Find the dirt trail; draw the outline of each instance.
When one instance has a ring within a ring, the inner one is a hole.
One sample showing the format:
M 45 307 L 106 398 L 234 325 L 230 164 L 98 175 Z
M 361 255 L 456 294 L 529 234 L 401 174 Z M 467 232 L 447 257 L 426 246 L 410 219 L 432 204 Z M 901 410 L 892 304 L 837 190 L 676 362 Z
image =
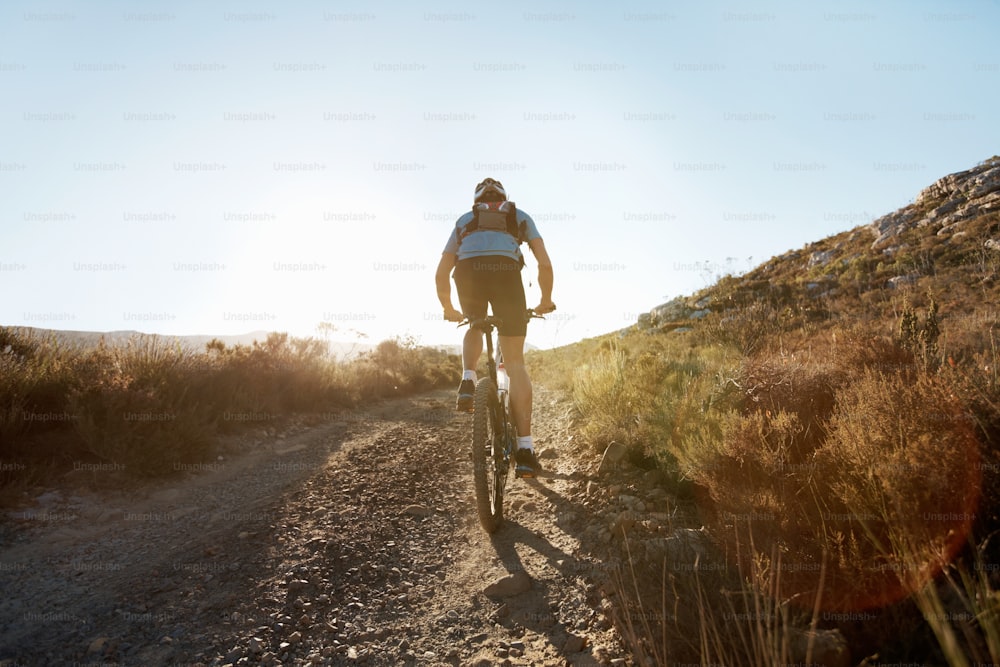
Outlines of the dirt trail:
M 443 391 L 383 403 L 367 411 L 344 414 L 281 434 L 244 438 L 244 450 L 171 482 L 139 489 L 96 492 L 49 490 L 5 515 L 0 552 L 0 665 L 99 664 L 146 665 L 303 665 L 307 664 L 552 665 L 630 664 L 608 619 L 598 585 L 609 568 L 593 555 L 584 537 L 587 511 L 579 504 L 589 491 L 586 470 L 594 469 L 593 457 L 572 449 L 568 406 L 551 393 L 536 388 L 534 432 L 549 476 L 535 480 L 510 480 L 507 523 L 490 538 L 476 520 L 467 445 L 471 417 L 453 412 L 453 392 Z

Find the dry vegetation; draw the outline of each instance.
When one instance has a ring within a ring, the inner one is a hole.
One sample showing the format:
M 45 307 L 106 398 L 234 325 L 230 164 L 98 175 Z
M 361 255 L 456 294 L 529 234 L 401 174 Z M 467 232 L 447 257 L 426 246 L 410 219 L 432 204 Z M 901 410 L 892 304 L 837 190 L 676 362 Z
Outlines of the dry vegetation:
M 45 475 L 82 461 L 120 466 L 139 476 L 171 474 L 181 464 L 208 461 L 216 434 L 277 423 L 296 413 L 328 413 L 366 401 L 425 390 L 455 381 L 456 357 L 403 340 L 387 340 L 354 361 L 340 362 L 328 355 L 325 342 L 311 338 L 299 339 L 275 332 L 263 342 L 229 347 L 215 339 L 200 353 L 152 336 L 136 336 L 120 347 L 101 344 L 89 349 L 61 347 L 54 338 L 47 339 L 12 329 L 0 328 L 0 461 L 4 462 L 0 483 L 26 483 L 27 471 Z
M 870 248 L 873 236 L 865 229 L 849 231 L 774 260 L 745 275 L 727 277 L 689 300 L 690 310 L 707 306 L 712 313 L 700 319 L 655 323 L 532 356 L 533 373 L 573 394 L 584 434 L 598 451 L 613 440 L 629 445 L 633 462 L 655 463 L 670 475 L 676 491 L 692 487 L 689 496 L 729 566 L 722 570 L 668 573 L 664 564 L 635 562 L 622 578 L 621 592 L 645 622 L 628 628 L 636 653 L 657 661 L 760 665 L 787 662 L 795 646 L 834 628 L 848 639 L 855 664 L 866 656 L 957 665 L 1000 662 L 1000 560 L 993 534 L 1000 526 L 1000 382 L 997 338 L 1000 333 L 1000 251 L 983 246 L 983 240 L 1000 236 L 1000 216 L 991 213 L 966 224 L 964 238 L 942 238 L 927 227 L 907 230 L 891 250 Z M 679 606 L 698 614 L 671 614 Z

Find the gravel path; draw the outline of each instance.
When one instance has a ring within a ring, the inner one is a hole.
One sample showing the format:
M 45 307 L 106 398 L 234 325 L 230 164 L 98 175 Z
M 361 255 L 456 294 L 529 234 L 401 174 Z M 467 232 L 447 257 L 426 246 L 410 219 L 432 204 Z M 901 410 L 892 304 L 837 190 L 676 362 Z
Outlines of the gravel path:
M 510 480 L 508 522 L 492 537 L 485 534 L 476 520 L 466 442 L 472 418 L 452 411 L 452 391 L 384 402 L 373 408 L 243 437 L 216 463 L 186 472 L 184 478 L 139 487 L 83 491 L 94 486 L 77 480 L 33 495 L 27 505 L 7 511 L 0 532 L 0 582 L 6 595 L 0 602 L 0 665 L 410 665 L 570 665 L 631 664 L 610 621 L 609 604 L 602 591 L 611 566 L 591 537 L 602 539 L 591 521 L 595 460 L 572 446 L 568 404 L 536 387 L 534 431 L 549 475 L 535 480 Z M 112 475 L 101 471 L 84 471 L 70 477 Z

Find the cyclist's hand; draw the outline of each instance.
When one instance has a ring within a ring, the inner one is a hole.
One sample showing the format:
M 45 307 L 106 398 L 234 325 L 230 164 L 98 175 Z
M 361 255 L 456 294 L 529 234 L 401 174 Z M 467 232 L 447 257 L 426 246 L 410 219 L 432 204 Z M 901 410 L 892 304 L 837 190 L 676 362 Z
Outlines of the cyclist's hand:
M 465 317 L 461 312 L 453 308 L 446 308 L 443 314 L 444 320 L 452 322 L 460 322 L 464 321 Z
M 556 304 L 550 300 L 542 300 L 537 306 L 533 308 L 534 312 L 540 315 L 546 314 L 556 310 Z

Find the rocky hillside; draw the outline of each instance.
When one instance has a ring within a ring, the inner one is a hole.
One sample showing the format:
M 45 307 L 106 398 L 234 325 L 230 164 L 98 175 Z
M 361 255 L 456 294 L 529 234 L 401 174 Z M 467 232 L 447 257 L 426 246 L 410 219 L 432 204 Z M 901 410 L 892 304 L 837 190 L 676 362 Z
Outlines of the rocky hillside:
M 995 156 L 968 170 L 949 174 L 922 190 L 912 203 L 871 222 L 775 257 L 742 276 L 728 276 L 698 293 L 661 304 L 639 318 L 640 329 L 681 330 L 709 314 L 755 303 L 790 309 L 791 316 L 814 322 L 842 321 L 846 318 L 878 319 L 890 312 L 904 293 L 917 304 L 930 293 L 941 302 L 942 314 L 956 316 L 982 312 L 983 307 L 998 302 L 998 272 L 1000 268 L 1000 157 Z
M 872 249 L 883 250 L 892 246 L 893 241 L 909 230 L 926 227 L 939 237 L 961 239 L 969 234 L 969 223 L 986 214 L 1000 212 L 1000 157 L 993 157 L 972 169 L 945 176 L 920 192 L 913 204 L 875 220 L 869 227 L 876 238 L 872 245 Z M 985 247 L 1000 251 L 1000 234 L 981 241 Z

